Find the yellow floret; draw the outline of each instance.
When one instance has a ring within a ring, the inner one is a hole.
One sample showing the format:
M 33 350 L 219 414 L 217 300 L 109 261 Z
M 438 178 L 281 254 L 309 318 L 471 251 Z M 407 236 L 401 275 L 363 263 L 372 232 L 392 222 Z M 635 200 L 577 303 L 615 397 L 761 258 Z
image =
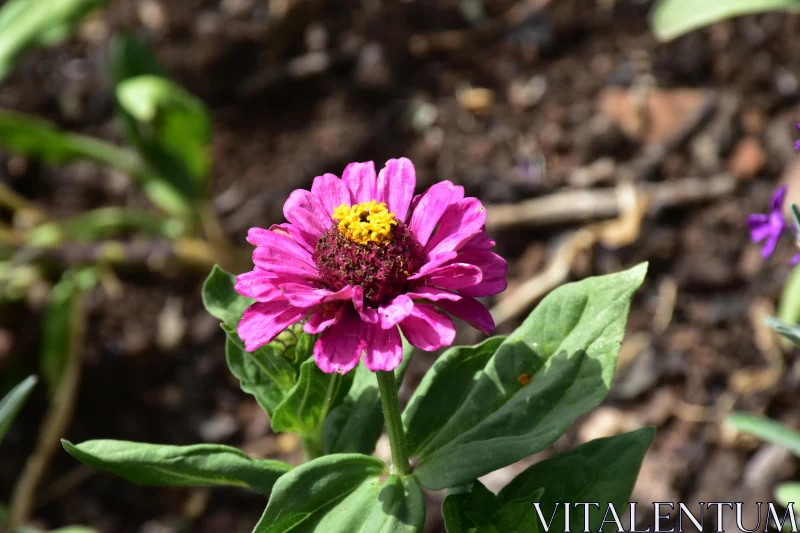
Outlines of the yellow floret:
M 385 203 L 378 203 L 374 200 L 350 206 L 343 204 L 335 209 L 331 219 L 338 221 L 338 229 L 345 237 L 361 244 L 372 242 L 382 243 L 391 240 L 393 233 L 393 229 L 397 224 L 394 213 L 389 212 Z

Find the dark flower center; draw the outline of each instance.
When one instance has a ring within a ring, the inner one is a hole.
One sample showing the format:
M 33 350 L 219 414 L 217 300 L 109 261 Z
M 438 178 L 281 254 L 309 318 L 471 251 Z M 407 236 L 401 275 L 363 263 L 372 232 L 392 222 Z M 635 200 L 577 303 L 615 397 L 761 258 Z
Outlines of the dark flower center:
M 369 241 L 363 244 L 349 238 L 334 224 L 317 242 L 313 256 L 319 275 L 327 289 L 336 291 L 348 285 L 361 287 L 364 291 L 365 303 L 373 307 L 387 303 L 397 296 L 407 291 L 409 284 L 407 278 L 417 270 L 423 263 L 422 247 L 405 224 L 399 221 L 392 229 L 390 238 L 383 242 Z

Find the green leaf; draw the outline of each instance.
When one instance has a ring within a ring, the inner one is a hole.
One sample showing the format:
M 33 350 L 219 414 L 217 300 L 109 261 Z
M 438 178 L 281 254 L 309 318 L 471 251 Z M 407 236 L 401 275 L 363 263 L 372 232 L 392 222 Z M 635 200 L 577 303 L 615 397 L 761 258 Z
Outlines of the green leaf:
M 229 486 L 246 487 L 265 495 L 270 493 L 277 479 L 291 469 L 290 465 L 277 460 L 254 459 L 238 449 L 222 445 L 203 444 L 188 446 L 171 446 L 111 440 L 94 440 L 75 445 L 65 440 L 61 440 L 65 450 L 77 459 L 92 467 L 113 473 L 137 484 L 153 486 Z
M 732 17 L 775 10 L 788 10 L 792 11 L 800 9 L 800 5 L 797 0 L 717 0 L 702 2 L 695 0 L 660 0 L 654 7 L 650 15 L 650 24 L 657 38 L 662 41 L 668 41 L 692 31 Z
M 403 477 L 388 474 L 386 465 L 378 459 L 363 455 L 349 454 L 336 454 L 315 459 L 296 468 L 278 481 L 263 515 L 253 533 L 311 533 L 346 532 L 357 531 L 365 533 L 417 533 L 423 529 L 425 515 L 425 504 L 422 490 L 413 476 Z
M 0 9 L 0 33 L 3 37 L 0 41 L 0 80 L 5 77 L 12 68 L 18 55 L 27 48 L 39 45 L 51 45 L 68 36 L 80 20 L 94 9 L 106 3 L 107 0 L 9 0 Z
M 8 392 L 0 401 L 0 443 L 7 433 L 13 420 L 17 415 L 38 381 L 37 376 L 29 376 Z
M 764 417 L 742 413 L 737 413 L 728 417 L 727 421 L 740 431 L 751 434 L 763 440 L 783 446 L 789 449 L 796 456 L 800 457 L 800 432 L 791 429 L 775 421 Z
M 771 328 L 786 339 L 790 341 L 795 345 L 800 346 L 800 326 L 788 323 L 772 317 L 768 317 L 765 321 Z
M 552 518 L 553 527 L 560 527 L 564 522 L 563 502 L 591 502 L 600 504 L 599 510 L 591 509 L 589 527 L 590 531 L 599 531 L 605 511 L 611 502 L 621 514 L 630 497 L 644 456 L 654 436 L 654 428 L 645 428 L 618 436 L 593 440 L 570 451 L 549 458 L 529 467 L 502 489 L 498 496 L 503 505 L 518 501 L 540 501 L 542 514 L 549 522 Z M 581 532 L 584 528 L 584 513 L 571 513 L 570 529 Z
M 163 77 L 154 75 L 142 75 L 120 81 L 116 88 L 116 96 L 121 108 L 130 118 L 129 139 L 155 172 L 189 198 L 201 197 L 205 192 L 210 165 L 208 146 L 211 138 L 211 123 L 204 103 L 173 82 Z
M 784 507 L 788 507 L 789 503 L 797 504 L 800 500 L 800 483 L 796 482 L 790 482 L 788 483 L 784 483 L 778 486 L 775 491 L 775 497 L 777 502 Z
M 326 374 L 318 368 L 314 359 L 310 358 L 300 366 L 300 378 L 271 416 L 272 429 L 277 432 L 288 431 L 299 433 L 304 439 L 309 439 L 315 444 L 321 442 L 322 425 L 329 412 L 343 401 L 353 381 L 354 376 L 353 372 L 343 375 L 336 373 Z
M 484 368 L 500 345 L 504 342 L 505 337 L 497 336 L 488 339 L 478 345 L 470 346 L 459 346 L 451 348 L 444 353 L 425 376 L 410 400 L 403 414 L 404 423 L 410 455 L 418 455 L 437 434 L 437 433 L 460 408 L 478 381 Z
M 184 225 L 180 220 L 166 218 L 150 212 L 116 207 L 106 207 L 85 212 L 63 219 L 43 224 L 35 227 L 26 232 L 26 242 L 31 246 L 56 246 L 66 241 L 73 242 L 89 242 L 107 238 L 117 235 L 122 232 L 135 230 L 145 234 L 172 239 L 176 238 L 182 235 L 184 231 Z
M 517 330 L 503 341 L 481 370 L 478 362 L 463 371 L 457 380 L 451 373 L 460 352 L 451 350 L 435 364 L 411 399 L 404 420 L 414 453 L 420 460 L 415 473 L 424 487 L 434 490 L 461 485 L 548 447 L 582 414 L 597 406 L 607 394 L 614 374 L 617 356 L 624 333 L 632 295 L 645 278 L 646 263 L 627 271 L 564 285 L 548 295 Z M 442 421 L 439 427 L 419 420 L 420 416 Z M 438 402 L 424 400 L 427 395 L 444 399 Z
M 538 518 L 532 503 L 539 500 L 543 491 L 538 491 L 528 500 L 515 501 L 504 504 L 479 481 L 475 481 L 464 490 L 449 491 L 442 505 L 442 512 L 447 533 L 538 533 Z
M 181 195 L 166 182 L 155 177 L 134 152 L 99 139 L 82 135 L 65 132 L 50 122 L 5 110 L 0 110 L 0 146 L 12 152 L 19 153 L 42 161 L 49 164 L 66 163 L 78 160 L 89 160 L 104 164 L 117 169 L 131 176 L 155 205 L 167 212 L 184 217 L 189 211 L 188 205 Z
M 238 325 L 243 313 L 255 300 L 243 296 L 236 292 L 234 288 L 236 276 L 222 269 L 219 265 L 215 265 L 203 284 L 202 291 L 202 301 L 207 311 L 228 326 L 235 329 Z
M 43 338 L 40 353 L 40 371 L 51 395 L 55 393 L 71 350 L 79 349 L 75 345 L 78 339 L 75 333 L 84 326 L 78 322 L 83 318 L 80 309 L 82 302 L 82 294 L 93 287 L 97 282 L 97 273 L 93 266 L 66 271 L 50 292 L 44 314 Z
M 297 382 L 297 371 L 290 361 L 286 360 L 272 344 L 264 346 L 252 352 L 246 352 L 243 343 L 236 333 L 235 329 L 223 324 L 223 329 L 227 335 L 226 346 L 226 358 L 229 369 L 240 382 L 241 390 L 253 395 L 259 404 L 271 418 L 287 394 Z

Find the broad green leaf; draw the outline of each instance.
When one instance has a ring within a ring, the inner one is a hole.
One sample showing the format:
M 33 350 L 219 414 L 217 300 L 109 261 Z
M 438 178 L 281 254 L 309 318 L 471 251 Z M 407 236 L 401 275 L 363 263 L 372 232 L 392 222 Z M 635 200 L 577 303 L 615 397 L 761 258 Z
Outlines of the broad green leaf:
M 211 136 L 211 123 L 204 103 L 167 78 L 155 75 L 142 75 L 121 80 L 116 88 L 116 96 L 121 108 L 131 119 L 129 133 L 130 140 L 155 172 L 189 198 L 201 197 L 205 192 L 210 165 L 208 147 Z
M 17 415 L 38 381 L 37 376 L 29 376 L 8 392 L 0 401 L 0 444 L 8 431 L 12 422 Z
M 290 361 L 286 360 L 272 344 L 264 346 L 252 352 L 246 352 L 243 343 L 234 330 L 223 323 L 222 327 L 227 336 L 226 345 L 226 358 L 229 369 L 238 380 L 243 391 L 253 395 L 259 404 L 272 419 L 276 409 L 281 403 L 297 381 L 297 371 Z
M 308 533 L 349 532 L 376 533 L 417 533 L 422 530 L 425 517 L 425 504 L 422 490 L 413 476 L 403 477 L 388 474 L 388 468 L 381 460 L 364 455 L 348 454 L 336 454 L 315 459 L 296 468 L 278 480 L 264 513 L 253 533 Z
M 727 421 L 739 430 L 753 435 L 763 440 L 783 446 L 787 448 L 798 457 L 800 457 L 800 433 L 773 420 L 764 417 L 742 413 L 737 413 L 728 417 Z
M 775 10 L 800 10 L 800 3 L 796 0 L 717 0 L 709 1 L 687 0 L 660 0 L 654 7 L 650 15 L 650 24 L 657 38 L 662 41 L 668 41 L 692 31 L 732 17 Z
M 165 181 L 157 179 L 135 153 L 102 140 L 82 135 L 65 132 L 50 122 L 5 110 L 0 110 L 0 147 L 13 152 L 22 154 L 42 161 L 49 164 L 66 163 L 78 160 L 91 160 L 117 169 L 131 176 L 154 204 L 166 212 L 184 217 L 189 211 L 188 205 L 181 195 Z
M 321 443 L 323 423 L 329 412 L 343 401 L 353 381 L 354 373 L 350 373 L 343 375 L 336 373 L 327 374 L 318 368 L 313 358 L 309 358 L 300 367 L 300 375 L 298 381 L 285 397 L 281 404 L 277 406 L 271 418 L 272 427 L 275 432 L 295 432 L 305 439 L 310 440 L 315 444 Z
M 0 80 L 5 77 L 12 68 L 18 55 L 27 48 L 40 45 L 51 45 L 67 37 L 81 19 L 92 10 L 106 3 L 108 0 L 9 0 L 0 9 L 0 69 Z
M 459 352 L 453 350 L 439 360 L 428 373 L 410 401 L 405 426 L 414 429 L 412 447 L 419 461 L 415 474 L 424 486 L 433 490 L 461 485 L 548 447 L 582 414 L 597 406 L 607 394 L 614 374 L 617 356 L 624 333 L 632 295 L 645 278 L 646 263 L 620 273 L 592 278 L 562 286 L 547 296 L 516 331 L 504 340 L 476 378 L 471 368 L 460 379 L 439 377 L 439 372 L 451 369 Z M 437 405 L 424 408 L 415 405 L 429 395 L 439 398 L 457 397 L 459 401 L 442 401 L 443 414 L 439 428 L 418 421 L 419 416 L 432 417 Z
M 228 326 L 235 329 L 238 325 L 246 308 L 252 304 L 254 300 L 241 295 L 235 291 L 234 287 L 236 278 L 233 274 L 227 272 L 218 265 L 215 265 L 203 284 L 202 291 L 202 301 L 207 311 Z
M 437 433 L 459 409 L 478 381 L 484 368 L 506 337 L 491 337 L 478 345 L 470 346 L 459 346 L 448 349 L 436 362 L 433 367 L 425 376 L 409 402 L 403 416 L 410 455 L 418 455 L 437 434 Z
M 116 235 L 124 231 L 136 231 L 169 239 L 173 239 L 182 235 L 184 231 L 184 225 L 180 220 L 166 218 L 150 212 L 116 207 L 107 207 L 89 211 L 63 219 L 43 224 L 35 227 L 26 232 L 26 242 L 32 246 L 56 246 L 66 241 L 73 242 L 89 242 L 106 238 Z
M 778 308 L 777 318 L 785 323 L 796 324 L 800 323 L 800 268 L 796 268 L 791 271 L 788 279 L 783 288 Z M 784 341 L 784 347 L 787 348 L 792 345 L 788 341 Z
M 51 394 L 55 394 L 68 358 L 73 350 L 80 349 L 76 344 L 79 339 L 75 334 L 84 326 L 79 322 L 83 315 L 80 309 L 83 293 L 93 287 L 97 281 L 97 273 L 93 266 L 65 272 L 59 282 L 55 284 L 50 292 L 44 314 L 43 335 L 39 361 L 41 374 Z
M 599 532 L 608 504 L 612 503 L 619 513 L 623 512 L 633 490 L 643 458 L 654 436 L 654 428 L 645 428 L 630 433 L 591 441 L 572 450 L 549 458 L 533 465 L 521 473 L 497 494 L 500 502 L 505 505 L 518 501 L 539 501 L 544 518 L 552 523 L 554 528 L 560 528 L 564 523 L 564 503 L 586 502 L 599 503 L 599 510 L 594 507 L 590 508 L 589 530 Z M 585 528 L 583 513 L 571 513 L 570 530 L 581 531 Z
M 94 440 L 75 445 L 65 440 L 61 440 L 65 450 L 77 459 L 92 467 L 113 473 L 137 484 L 153 486 L 233 486 L 249 488 L 261 494 L 270 494 L 276 480 L 291 469 L 290 465 L 277 460 L 253 459 L 238 449 L 222 445 L 203 444 L 188 446 L 171 446 L 111 440 Z
M 450 490 L 442 505 L 442 512 L 445 522 L 447 533 L 539 533 L 538 520 L 532 502 L 539 501 L 543 490 L 539 490 L 528 499 L 510 502 L 504 504 L 479 481 L 475 481 L 463 490 Z
M 800 346 L 800 325 L 791 324 L 775 318 L 769 317 L 766 320 L 766 324 L 770 326 L 773 330 L 794 344 Z

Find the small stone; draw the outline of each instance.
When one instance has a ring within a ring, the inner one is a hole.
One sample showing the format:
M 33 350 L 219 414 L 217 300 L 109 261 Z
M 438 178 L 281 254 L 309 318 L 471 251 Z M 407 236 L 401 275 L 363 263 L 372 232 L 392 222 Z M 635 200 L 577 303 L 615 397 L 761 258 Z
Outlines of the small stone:
M 137 13 L 141 23 L 150 30 L 157 32 L 161 31 L 165 28 L 167 21 L 167 17 L 165 9 L 157 0 L 143 0 L 138 4 Z
M 226 440 L 233 436 L 239 428 L 239 424 L 235 417 L 228 413 L 219 413 L 202 423 L 199 432 L 202 439 L 207 442 L 221 442 Z
M 474 113 L 479 113 L 488 109 L 494 105 L 495 97 L 494 91 L 486 88 L 468 88 L 457 92 L 457 99 L 462 108 Z
M 356 68 L 356 81 L 360 86 L 375 88 L 384 87 L 390 84 L 392 80 L 392 71 L 382 46 L 378 43 L 369 43 L 363 47 L 359 55 Z
M 600 96 L 600 109 L 618 125 L 629 137 L 645 144 L 664 142 L 676 136 L 689 127 L 709 101 L 708 95 L 704 91 L 695 89 L 651 90 L 634 89 L 606 88 Z
M 280 433 L 277 437 L 277 445 L 278 449 L 281 454 L 290 454 L 298 450 L 300 445 L 297 435 L 289 433 Z
M 767 162 L 765 152 L 760 143 L 755 137 L 744 137 L 735 147 L 728 163 L 728 169 L 733 175 L 742 180 L 752 180 L 763 170 Z
M 520 108 L 529 108 L 537 104 L 545 94 L 547 90 L 547 79 L 543 76 L 539 75 L 526 80 L 515 79 L 510 84 L 508 88 L 508 101 L 513 105 Z
M 588 442 L 595 439 L 613 436 L 632 431 L 642 426 L 631 414 L 616 408 L 604 406 L 596 409 L 581 426 L 578 433 L 578 438 L 581 443 Z

